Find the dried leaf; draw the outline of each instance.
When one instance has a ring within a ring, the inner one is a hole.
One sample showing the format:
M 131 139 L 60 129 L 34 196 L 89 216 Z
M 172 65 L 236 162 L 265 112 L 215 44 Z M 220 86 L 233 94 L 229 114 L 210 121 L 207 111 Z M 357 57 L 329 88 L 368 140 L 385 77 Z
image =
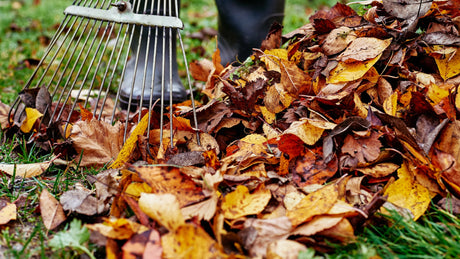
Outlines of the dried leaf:
M 155 194 L 141 193 L 139 200 L 139 206 L 143 212 L 156 221 L 167 228 L 168 230 L 173 231 L 179 227 L 185 224 L 184 218 L 181 212 L 177 198 L 171 194 Z
M 387 176 L 391 174 L 397 170 L 400 166 L 396 164 L 392 163 L 380 163 L 373 166 L 362 168 L 356 168 L 356 170 L 366 175 L 367 175 L 371 176 L 375 178 L 379 178 Z
M 16 204 L 7 202 L 5 206 L 0 209 L 0 226 L 3 225 L 7 224 L 8 222 L 12 220 L 16 220 L 17 216 L 17 209 Z
M 14 176 L 25 178 L 29 178 L 38 176 L 45 172 L 49 167 L 51 165 L 52 161 L 47 161 L 45 162 L 38 163 L 24 164 L 6 164 L 0 163 L 0 171 L 5 173 L 11 176 L 16 175 Z
M 379 139 L 381 134 L 375 131 L 371 131 L 370 135 L 365 137 L 361 137 L 354 135 L 350 134 L 345 137 L 344 143 L 342 147 L 342 153 L 348 154 L 350 156 L 357 159 L 358 164 L 365 164 L 373 161 L 378 158 L 382 145 Z
M 119 121 L 113 126 L 106 122 L 93 119 L 89 122 L 83 121 L 79 121 L 73 125 L 70 138 L 76 151 L 83 154 L 82 158 L 80 162 L 80 166 L 102 166 L 113 160 L 120 152 L 123 142 L 123 129 L 122 125 Z
M 368 37 L 359 37 L 354 40 L 347 48 L 345 51 L 338 56 L 338 60 L 345 63 L 349 63 L 362 62 L 368 60 L 372 60 L 376 58 L 381 56 L 382 52 L 392 43 L 392 39 L 381 40 L 376 38 Z
M 292 228 L 291 222 L 288 218 L 284 216 L 284 217 L 275 218 L 271 219 L 255 219 L 251 218 L 246 220 L 244 223 L 244 229 L 238 233 L 239 237 L 243 240 L 244 247 L 249 250 L 251 257 L 264 257 L 267 252 L 267 246 L 274 241 L 282 240 L 286 239 L 289 235 Z
M 335 83 L 348 82 L 360 79 L 367 73 L 380 58 L 382 54 L 381 54 L 372 59 L 367 60 L 363 61 L 349 62 L 340 62 L 330 73 L 327 79 L 327 83 Z
M 305 222 L 312 220 L 314 216 L 325 214 L 331 209 L 336 202 L 339 194 L 338 187 L 336 184 L 331 184 L 311 193 L 305 197 L 292 209 L 287 211 L 287 215 L 289 218 L 293 226 L 295 227 Z
M 268 245 L 267 250 L 267 258 L 284 258 L 282 259 L 298 258 L 300 252 L 305 251 L 308 249 L 305 245 L 292 240 L 276 240 Z
M 4 129 L 8 128 L 10 123 L 8 115 L 11 108 L 7 105 L 3 103 L 0 100 L 0 129 L 4 130 Z
M 224 217 L 228 219 L 236 219 L 248 215 L 252 215 L 257 214 L 264 210 L 269 201 L 271 197 L 270 190 L 266 189 L 264 185 L 259 186 L 255 191 L 251 194 L 246 186 L 242 185 L 238 185 L 236 190 L 230 193 L 225 196 L 222 202 L 221 208 L 224 213 Z
M 149 118 L 149 113 L 148 113 L 143 116 L 143 117 L 139 123 L 135 128 L 127 140 L 124 144 L 117 156 L 116 160 L 108 167 L 111 168 L 119 168 L 123 166 L 124 164 L 128 162 L 128 160 L 132 154 L 136 146 L 136 144 L 140 135 L 143 135 L 148 126 Z
M 431 195 L 428 189 L 415 181 L 413 176 L 406 162 L 401 167 L 398 171 L 399 179 L 394 182 L 387 187 L 384 194 L 388 196 L 387 200 L 392 203 L 396 205 L 410 210 L 414 216 L 414 220 L 416 220 L 421 216 L 422 216 L 427 209 L 431 201 Z
M 292 235 L 298 235 L 311 236 L 317 234 L 317 233 L 332 227 L 338 224 L 343 218 L 343 216 L 339 216 L 321 215 L 322 216 L 317 216 L 307 223 L 303 225 L 302 225 L 291 232 Z
M 216 241 L 209 236 L 202 228 L 193 224 L 186 224 L 178 227 L 162 237 L 161 242 L 163 249 L 163 258 L 187 258 L 192 259 L 221 258 L 223 255 Z
M 58 200 L 54 196 L 49 193 L 47 189 L 44 189 L 40 195 L 40 210 L 43 222 L 45 226 L 48 230 L 52 230 L 58 226 L 66 220 L 66 216 L 62 207 Z
M 161 246 L 160 236 L 158 231 L 153 230 L 149 230 L 138 234 L 133 235 L 122 247 L 123 254 L 123 258 L 144 258 L 161 259 L 163 250 Z
M 22 132 L 27 133 L 29 133 L 33 128 L 37 120 L 43 116 L 42 112 L 41 114 L 37 109 L 26 107 L 28 108 L 25 108 L 26 115 L 26 119 L 25 119 L 20 128 Z
M 140 234 L 150 229 L 144 226 L 130 220 L 123 218 L 117 219 L 113 218 L 111 219 L 105 219 L 105 223 L 88 224 L 84 225 L 90 230 L 99 232 L 101 234 L 106 237 L 118 240 L 125 240 L 131 238 L 135 233 Z
M 171 166 L 152 167 L 150 166 L 141 166 L 137 167 L 132 167 L 129 169 L 137 172 L 142 179 L 152 188 L 152 193 L 163 194 L 172 194 L 176 196 L 181 207 L 198 202 L 206 198 L 203 192 L 202 187 L 197 184 L 187 175 L 181 172 L 181 169 Z

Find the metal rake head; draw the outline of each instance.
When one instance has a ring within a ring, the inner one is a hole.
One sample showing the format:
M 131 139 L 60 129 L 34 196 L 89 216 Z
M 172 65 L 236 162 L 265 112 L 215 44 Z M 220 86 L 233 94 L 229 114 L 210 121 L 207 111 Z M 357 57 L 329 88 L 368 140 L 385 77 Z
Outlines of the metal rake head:
M 150 111 L 158 100 L 160 109 L 160 128 L 163 129 L 163 112 L 166 105 L 172 106 L 173 102 L 184 100 L 186 90 L 182 88 L 182 96 L 177 100 L 174 84 L 181 84 L 177 74 L 176 53 L 176 41 L 178 37 L 185 64 L 191 101 L 193 95 L 188 67 L 181 36 L 178 32 L 184 26 L 178 15 L 178 0 L 137 0 L 116 2 L 104 0 L 76 0 L 64 10 L 65 16 L 39 64 L 24 87 L 24 92 L 28 89 L 47 89 L 50 94 L 51 103 L 35 107 L 44 115 L 41 123 L 62 123 L 66 129 L 72 121 L 72 114 L 79 105 L 94 112 L 95 119 L 115 122 L 120 107 L 128 112 L 138 107 L 147 107 Z M 23 116 L 27 101 L 18 97 L 12 106 L 11 113 L 16 118 Z M 192 107 L 196 126 L 195 106 L 192 100 Z M 126 141 L 128 125 L 126 122 L 124 135 Z M 137 109 L 136 113 L 140 115 L 141 109 Z M 169 112 L 172 119 L 172 107 Z M 58 105 L 49 105 L 53 102 Z M 171 148 L 173 144 L 171 135 Z M 170 125 L 172 134 L 172 122 Z

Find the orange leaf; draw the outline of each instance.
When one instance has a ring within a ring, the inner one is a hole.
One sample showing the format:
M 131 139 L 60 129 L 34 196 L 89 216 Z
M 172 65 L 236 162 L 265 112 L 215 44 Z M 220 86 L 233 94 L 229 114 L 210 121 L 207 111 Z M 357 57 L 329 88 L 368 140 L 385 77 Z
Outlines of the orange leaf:
M 206 198 L 202 190 L 202 187 L 197 184 L 187 175 L 181 172 L 179 168 L 171 166 L 158 166 L 154 167 L 150 166 L 131 167 L 130 169 L 138 173 L 141 178 L 152 188 L 152 193 L 164 194 L 168 193 L 176 196 L 181 207 L 198 202 Z
M 79 103 L 81 116 L 81 120 L 84 121 L 90 121 L 93 117 L 93 113 L 92 113 L 88 110 L 84 108 L 81 104 L 82 103 Z
M 105 223 L 87 224 L 85 225 L 88 229 L 99 232 L 101 234 L 109 238 L 120 240 L 124 240 L 128 239 L 132 236 L 137 233 L 141 233 L 148 230 L 148 228 L 135 222 L 129 220 L 124 218 L 117 219 L 105 219 Z

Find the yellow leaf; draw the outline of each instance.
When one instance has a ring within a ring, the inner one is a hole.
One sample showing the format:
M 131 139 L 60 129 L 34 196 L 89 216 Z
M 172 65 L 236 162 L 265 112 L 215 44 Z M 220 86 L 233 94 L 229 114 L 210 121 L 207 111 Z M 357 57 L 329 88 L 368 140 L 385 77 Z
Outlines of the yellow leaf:
M 225 196 L 222 203 L 221 208 L 224 213 L 224 217 L 228 219 L 234 219 L 248 215 L 258 214 L 263 211 L 271 198 L 271 194 L 270 190 L 266 189 L 264 185 L 260 186 L 253 194 L 250 194 L 248 188 L 243 185 L 238 185 L 236 190 L 230 193 Z
M 101 234 L 106 237 L 119 240 L 124 240 L 128 239 L 135 234 L 138 234 L 148 230 L 148 228 L 138 223 L 129 220 L 125 218 L 120 218 L 118 219 L 105 219 L 105 223 L 87 224 L 85 225 L 88 229 L 99 232 Z
M 365 75 L 368 70 L 372 68 L 375 63 L 379 60 L 382 54 L 379 55 L 372 59 L 364 61 L 353 62 L 351 63 L 339 62 L 336 68 L 331 71 L 329 76 L 327 79 L 327 83 L 336 83 L 353 81 L 361 78 Z
M 175 195 L 171 194 L 158 194 L 142 193 L 139 199 L 139 205 L 140 209 L 150 217 L 158 222 L 169 230 L 172 231 L 176 229 L 181 225 L 186 224 L 184 218 L 180 209 L 179 203 Z
M 291 134 L 295 135 L 301 139 L 305 144 L 310 145 L 314 145 L 321 137 L 324 131 L 324 128 L 321 128 L 314 125 L 308 122 L 308 120 L 303 120 L 305 121 L 297 121 L 293 122 L 287 130 L 285 130 L 283 134 Z
M 34 125 L 37 120 L 38 119 L 44 115 L 37 110 L 38 109 L 30 108 L 25 108 L 26 114 L 26 118 L 25 120 L 22 124 L 20 128 L 21 131 L 25 133 L 29 133 L 32 129 Z
M 428 93 L 427 91 L 426 95 L 434 104 L 435 105 L 437 104 L 443 99 L 449 95 L 449 91 L 445 89 L 440 88 L 438 85 L 434 84 L 432 84 L 428 89 Z
M 180 226 L 176 229 L 161 237 L 161 243 L 163 250 L 163 258 L 184 258 L 193 259 L 222 258 L 224 254 L 220 251 L 218 243 L 208 235 L 203 229 L 198 226 L 190 224 L 186 224 Z
M 263 144 L 268 141 L 267 140 L 265 137 L 259 134 L 251 134 L 244 137 L 245 138 L 240 139 L 240 141 L 245 142 L 251 144 Z
M 17 214 L 16 212 L 17 208 L 15 204 L 13 203 L 8 203 L 7 201 L 7 205 L 4 207 L 0 209 L 0 225 L 2 225 L 6 224 L 11 220 L 16 220 Z
M 276 117 L 276 113 L 274 113 L 270 111 L 264 106 L 260 106 L 260 109 L 263 116 L 265 120 L 268 124 L 272 124 L 275 121 Z
M 435 46 L 434 50 L 440 55 L 435 55 L 434 58 L 438 68 L 441 77 L 446 80 L 460 74 L 460 52 L 458 48 L 450 47 L 446 48 L 439 46 Z
M 414 178 L 408 167 L 407 163 L 404 163 L 398 171 L 399 179 L 394 182 L 388 186 L 384 194 L 388 196 L 388 201 L 396 205 L 410 210 L 414 216 L 414 220 L 416 220 L 421 216 L 422 216 L 427 209 L 430 203 L 431 199 L 430 193 L 428 189 L 414 180 Z
M 140 197 L 141 193 L 151 193 L 152 191 L 152 189 L 147 183 L 143 182 L 131 182 L 127 187 L 124 193 L 127 195 L 129 195 L 135 197 Z
M 132 133 L 123 146 L 116 159 L 109 167 L 110 168 L 119 168 L 125 164 L 131 155 L 136 146 L 136 144 L 138 140 L 139 135 L 143 135 L 148 126 L 149 113 L 146 113 L 143 117 L 139 123 L 135 128 Z
M 28 178 L 38 176 L 45 172 L 51 164 L 53 162 L 49 161 L 45 161 L 47 162 L 36 163 L 26 164 L 6 164 L 0 163 L 0 171 L 5 173 L 11 176 L 15 175 L 16 176 L 24 178 Z
M 383 107 L 385 112 L 390 115 L 395 116 L 397 111 L 397 110 L 398 93 L 397 92 L 393 92 L 390 97 L 385 100 L 384 99 Z
M 292 209 L 287 211 L 287 215 L 291 221 L 293 226 L 297 226 L 303 223 L 311 220 L 314 216 L 319 215 L 326 214 L 334 205 L 337 202 L 339 193 L 337 184 L 331 184 L 311 193 L 305 197 L 297 204 Z

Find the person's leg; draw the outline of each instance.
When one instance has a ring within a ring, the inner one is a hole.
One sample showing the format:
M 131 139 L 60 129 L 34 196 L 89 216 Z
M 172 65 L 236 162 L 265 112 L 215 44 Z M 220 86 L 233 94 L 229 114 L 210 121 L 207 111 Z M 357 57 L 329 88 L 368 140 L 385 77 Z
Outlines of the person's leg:
M 284 12 L 285 0 L 215 0 L 219 15 L 218 20 L 218 47 L 220 51 L 221 59 L 221 63 L 225 65 L 236 60 L 243 61 L 252 54 L 252 49 L 259 47 L 269 31 L 270 27 L 275 21 L 281 24 L 284 17 Z
M 148 106 L 151 98 L 153 102 L 161 97 L 162 80 L 164 80 L 164 103 L 169 105 L 170 73 L 170 57 L 172 68 L 172 77 L 173 103 L 183 102 L 186 98 L 186 92 L 178 74 L 178 70 L 176 52 L 176 29 L 168 29 L 159 28 L 157 29 L 144 27 L 141 32 L 141 26 L 136 26 L 133 34 L 133 38 L 131 46 L 131 56 L 126 65 L 125 72 L 120 91 L 120 100 L 122 109 L 127 109 L 129 100 L 131 95 L 131 108 L 137 107 L 141 101 L 143 106 Z M 164 14 L 169 15 L 169 6 L 163 3 L 171 2 L 172 15 L 176 14 L 175 0 L 166 1 L 164 0 L 140 0 L 133 8 L 133 12 L 148 14 L 157 14 L 158 6 L 158 1 L 161 1 L 160 8 L 160 15 Z M 154 77 L 153 86 L 153 94 L 151 97 L 152 81 L 152 77 Z M 180 2 L 178 1 L 177 11 L 179 10 Z M 165 36 L 163 45 L 163 32 Z

